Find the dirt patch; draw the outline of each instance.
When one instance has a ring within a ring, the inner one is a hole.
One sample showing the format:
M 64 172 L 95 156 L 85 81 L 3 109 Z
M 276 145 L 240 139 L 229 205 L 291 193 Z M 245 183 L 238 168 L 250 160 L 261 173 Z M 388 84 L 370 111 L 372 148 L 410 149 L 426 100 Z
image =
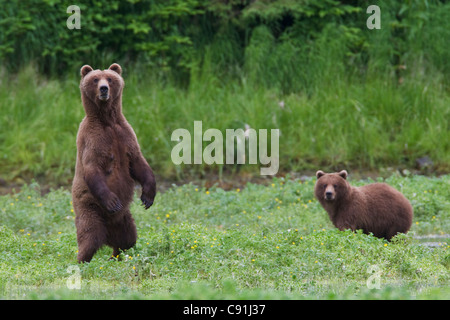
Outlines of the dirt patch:
M 214 172 L 186 174 L 184 178 L 177 178 L 173 177 L 169 178 L 160 176 L 156 173 L 157 188 L 159 192 L 163 192 L 174 185 L 182 185 L 191 183 L 197 186 L 204 187 L 208 189 L 214 186 L 226 190 L 230 190 L 238 188 L 242 189 L 248 183 L 268 185 L 273 181 L 273 176 L 264 176 L 254 173 L 240 171 L 234 172 L 228 172 L 224 170 L 224 174 L 220 175 Z M 19 192 L 24 184 L 29 184 L 34 180 L 39 184 L 42 196 L 46 194 L 52 190 L 62 188 L 70 190 L 71 186 L 71 180 L 64 183 L 56 184 L 43 178 L 27 179 L 17 178 L 13 181 L 7 181 L 4 179 L 0 178 L 0 195 L 13 194 Z M 378 170 L 353 170 L 349 171 L 349 177 L 353 180 L 364 180 L 370 178 L 374 180 L 379 177 L 387 178 L 395 173 L 399 173 L 403 175 L 414 174 L 423 174 L 423 172 L 416 171 L 400 170 L 392 168 L 385 168 Z M 278 178 L 285 178 L 305 181 L 315 177 L 316 170 L 304 170 L 300 172 L 280 172 L 275 176 Z

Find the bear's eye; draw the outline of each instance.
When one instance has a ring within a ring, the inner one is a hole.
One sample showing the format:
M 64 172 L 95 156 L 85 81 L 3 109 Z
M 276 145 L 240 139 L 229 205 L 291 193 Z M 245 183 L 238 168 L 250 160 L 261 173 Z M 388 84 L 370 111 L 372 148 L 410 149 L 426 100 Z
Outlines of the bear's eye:
M 323 186 L 323 189 L 326 189 L 327 185 L 325 183 Z
M 95 84 L 98 83 L 99 79 L 98 81 L 98 78 L 94 78 L 94 80 L 93 80 Z
M 332 186 L 336 189 L 338 186 L 335 184 Z
M 107 78 L 107 80 L 110 84 L 112 81 L 112 79 L 111 78 Z

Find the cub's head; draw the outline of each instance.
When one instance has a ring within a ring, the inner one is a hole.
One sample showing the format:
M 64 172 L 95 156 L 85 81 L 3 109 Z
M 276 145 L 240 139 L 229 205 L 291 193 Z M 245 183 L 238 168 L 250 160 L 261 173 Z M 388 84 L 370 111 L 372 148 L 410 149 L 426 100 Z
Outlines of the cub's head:
M 105 102 L 110 100 L 114 100 L 121 95 L 124 86 L 124 82 L 121 76 L 122 71 L 121 66 L 115 63 L 105 70 L 94 70 L 90 65 L 84 65 L 80 71 L 81 75 L 80 88 L 82 95 L 86 96 L 90 100 L 96 103 L 101 102 Z
M 348 191 L 350 187 L 346 179 L 348 174 L 346 170 L 342 170 L 341 172 L 337 173 L 326 173 L 320 170 L 316 174 L 317 180 L 315 186 L 315 195 L 317 199 L 321 202 L 325 201 L 331 203 L 340 199 L 346 196 Z

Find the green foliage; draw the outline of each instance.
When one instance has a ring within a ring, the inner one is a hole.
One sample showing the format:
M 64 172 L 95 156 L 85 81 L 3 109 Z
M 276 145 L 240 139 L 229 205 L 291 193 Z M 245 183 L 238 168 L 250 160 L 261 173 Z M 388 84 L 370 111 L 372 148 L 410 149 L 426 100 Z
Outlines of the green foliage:
M 146 211 L 140 206 L 137 194 L 131 207 L 137 226 L 139 238 L 135 247 L 121 254 L 119 259 L 109 260 L 111 249 L 106 247 L 100 250 L 89 264 L 78 265 L 76 261 L 77 248 L 70 193 L 64 190 L 56 190 L 42 196 L 38 185 L 32 184 L 13 195 L 0 197 L 0 297 L 8 299 L 112 299 L 117 298 L 140 299 L 397 299 L 448 299 L 449 265 L 449 222 L 450 177 L 428 178 L 421 176 L 402 177 L 393 175 L 385 181 L 405 194 L 411 202 L 416 213 L 411 231 L 406 235 L 399 235 L 390 242 L 357 232 L 342 232 L 333 227 L 322 207 L 313 197 L 314 180 L 307 181 L 275 179 L 267 186 L 247 184 L 245 188 L 226 191 L 219 188 L 206 189 L 191 185 L 170 188 L 167 192 L 158 194 L 154 206 Z M 69 290 L 67 282 L 72 274 L 70 267 L 80 267 L 81 290 Z M 423 245 L 417 237 L 430 233 L 440 236 L 433 248 Z M 367 286 L 372 277 L 379 277 L 380 289 L 374 289 Z M 368 181 L 350 181 L 355 185 L 364 185 Z
M 79 68 L 87 62 L 96 68 L 105 68 L 115 61 L 122 63 L 126 85 L 124 96 L 124 112 L 135 129 L 148 159 L 162 176 L 182 176 L 185 171 L 195 173 L 218 169 L 203 166 L 175 168 L 170 160 L 170 151 L 174 144 L 169 138 L 175 128 L 189 128 L 193 120 L 203 120 L 205 128 L 226 129 L 233 125 L 280 129 L 281 171 L 315 169 L 319 166 L 373 169 L 383 167 L 414 167 L 416 158 L 429 156 L 439 172 L 448 172 L 450 160 L 448 75 L 450 71 L 448 44 L 450 4 L 440 1 L 380 1 L 381 30 L 367 30 L 366 25 L 368 2 L 310 1 L 206 1 L 202 0 L 182 1 L 87 1 L 80 3 L 82 30 L 69 30 L 66 26 L 68 1 L 0 1 L 0 60 L 4 69 L 0 69 L 0 126 L 8 129 L 0 131 L 0 173 L 8 180 L 19 178 L 29 181 L 30 177 L 45 178 L 66 184 L 73 175 L 76 130 L 83 116 L 77 85 Z M 256 165 L 245 170 L 257 171 Z
M 316 89 L 329 83 L 318 81 L 323 75 L 336 77 L 329 66 L 339 67 L 343 77 L 354 75 L 370 77 L 381 72 L 389 77 L 402 77 L 406 74 L 422 75 L 430 71 L 444 74 L 449 72 L 449 56 L 446 47 L 450 32 L 446 22 L 450 16 L 450 5 L 442 1 L 382 1 L 377 4 L 381 7 L 382 30 L 368 30 L 365 25 L 368 15 L 364 12 L 369 3 L 363 0 L 349 3 L 334 0 L 320 1 L 305 0 L 299 1 L 272 0 L 258 1 L 221 1 L 191 0 L 153 1 L 147 0 L 119 1 L 93 0 L 81 2 L 81 30 L 69 30 L 65 24 L 70 14 L 65 11 L 71 3 L 65 0 L 37 1 L 3 1 L 0 16 L 0 59 L 9 71 L 16 71 L 34 61 L 41 72 L 50 75 L 58 75 L 77 70 L 85 63 L 105 67 L 114 61 L 129 65 L 134 64 L 150 73 L 169 78 L 185 86 L 198 70 L 208 66 L 228 76 L 243 76 L 236 69 L 244 69 L 243 75 L 259 85 L 273 89 L 273 85 L 285 93 Z
M 71 3 L 63 0 L 54 1 L 2 1 L 2 12 L 0 16 L 2 20 L 0 58 L 4 58 L 10 70 L 16 70 L 34 60 L 39 67 L 39 70 L 48 74 L 66 74 L 66 69 L 77 70 L 79 66 L 88 63 L 95 65 L 101 65 L 110 60 L 121 60 L 132 61 L 143 52 L 142 62 L 150 66 L 181 68 L 186 68 L 186 59 L 190 56 L 189 49 L 192 43 L 189 37 L 189 26 L 198 14 L 203 14 L 202 1 L 101 1 L 85 1 L 79 4 L 81 12 L 81 30 L 66 28 L 66 21 L 70 14 L 65 11 Z

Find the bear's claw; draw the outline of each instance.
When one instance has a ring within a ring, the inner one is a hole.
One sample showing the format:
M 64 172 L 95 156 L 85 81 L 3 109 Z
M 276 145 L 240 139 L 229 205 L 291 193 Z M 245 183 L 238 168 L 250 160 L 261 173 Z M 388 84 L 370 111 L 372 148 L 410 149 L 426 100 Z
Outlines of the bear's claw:
M 141 197 L 141 200 L 145 208 L 146 209 L 150 208 L 153 204 L 153 200 L 148 200 L 143 194 Z
M 114 196 L 113 199 L 112 199 L 107 203 L 106 208 L 109 212 L 114 213 L 119 211 L 124 208 L 120 200 L 117 196 Z

